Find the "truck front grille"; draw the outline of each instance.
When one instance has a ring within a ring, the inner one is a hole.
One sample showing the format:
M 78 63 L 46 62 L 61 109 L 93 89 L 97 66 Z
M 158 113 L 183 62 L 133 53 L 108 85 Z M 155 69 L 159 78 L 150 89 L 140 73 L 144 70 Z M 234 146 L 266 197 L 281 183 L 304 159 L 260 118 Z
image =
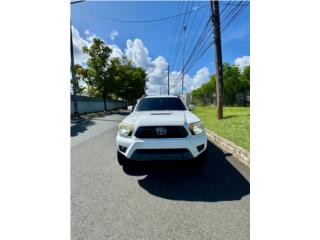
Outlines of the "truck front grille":
M 146 126 L 142 127 L 139 127 L 134 135 L 138 138 L 184 138 L 188 136 L 188 132 L 186 130 L 183 126 Z

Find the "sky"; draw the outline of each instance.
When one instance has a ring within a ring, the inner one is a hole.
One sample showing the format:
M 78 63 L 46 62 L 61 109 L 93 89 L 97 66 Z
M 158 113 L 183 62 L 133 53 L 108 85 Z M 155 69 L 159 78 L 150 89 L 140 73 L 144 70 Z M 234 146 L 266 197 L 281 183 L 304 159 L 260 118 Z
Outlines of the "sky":
M 87 1 L 71 5 L 71 15 L 75 62 L 85 66 L 88 56 L 82 52 L 82 47 L 91 43 L 94 36 L 102 39 L 113 49 L 112 57 L 118 57 L 125 55 L 130 58 L 135 65 L 144 68 L 148 74 L 147 94 L 156 94 L 167 91 L 167 68 L 170 67 L 170 91 L 176 93 L 181 92 L 181 81 L 176 82 L 182 70 L 183 56 L 186 62 L 190 57 L 192 49 L 200 36 L 209 16 L 210 6 L 208 1 L 192 1 L 186 2 L 180 1 L 143 1 L 139 2 L 131 1 L 127 2 L 119 1 Z M 244 10 L 230 25 L 222 34 L 222 50 L 223 62 L 237 65 L 241 68 L 250 64 L 250 6 L 246 6 Z M 191 65 L 186 71 L 184 79 L 184 91 L 189 92 L 207 82 L 211 75 L 215 73 L 214 46 L 211 46 L 198 61 Z M 134 21 L 159 19 L 178 14 L 182 15 L 159 21 L 145 22 L 131 22 Z M 227 2 L 220 2 L 221 22 L 223 22 L 223 9 Z M 182 26 L 187 26 L 184 33 Z M 185 49 L 183 54 L 183 44 Z

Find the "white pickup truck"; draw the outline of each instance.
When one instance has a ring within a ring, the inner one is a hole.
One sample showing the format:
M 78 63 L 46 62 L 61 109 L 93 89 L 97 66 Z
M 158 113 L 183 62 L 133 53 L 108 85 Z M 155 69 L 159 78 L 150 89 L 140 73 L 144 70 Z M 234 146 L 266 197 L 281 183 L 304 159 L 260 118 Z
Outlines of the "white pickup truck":
M 199 118 L 190 112 L 180 97 L 174 96 L 147 96 L 140 99 L 134 109 L 128 107 L 132 112 L 119 125 L 118 133 L 116 138 L 118 162 L 121 166 L 134 161 L 154 161 L 189 160 L 193 160 L 200 163 L 204 161 L 206 157 L 207 139 L 203 125 Z

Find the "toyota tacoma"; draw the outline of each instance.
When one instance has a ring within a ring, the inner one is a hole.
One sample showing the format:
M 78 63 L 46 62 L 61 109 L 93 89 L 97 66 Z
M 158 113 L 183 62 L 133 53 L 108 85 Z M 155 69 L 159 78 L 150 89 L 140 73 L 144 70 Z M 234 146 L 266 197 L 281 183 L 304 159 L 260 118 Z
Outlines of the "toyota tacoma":
M 200 163 L 204 161 L 206 157 L 207 139 L 203 125 L 199 118 L 190 111 L 179 96 L 161 96 L 146 96 L 141 98 L 138 102 L 135 107 L 127 107 L 132 111 L 119 125 L 119 130 L 116 138 L 118 162 L 121 166 L 134 161 L 152 161 L 193 160 Z

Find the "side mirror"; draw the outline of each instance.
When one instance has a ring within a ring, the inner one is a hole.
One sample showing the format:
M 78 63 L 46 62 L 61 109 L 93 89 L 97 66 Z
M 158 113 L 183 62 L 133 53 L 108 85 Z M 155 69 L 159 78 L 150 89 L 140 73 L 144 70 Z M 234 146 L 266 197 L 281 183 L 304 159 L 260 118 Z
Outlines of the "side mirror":
M 131 112 L 133 111 L 133 105 L 132 107 L 131 105 L 127 107 L 127 110 Z
M 192 104 L 190 104 L 188 108 L 190 111 L 194 110 L 195 108 L 196 107 Z

